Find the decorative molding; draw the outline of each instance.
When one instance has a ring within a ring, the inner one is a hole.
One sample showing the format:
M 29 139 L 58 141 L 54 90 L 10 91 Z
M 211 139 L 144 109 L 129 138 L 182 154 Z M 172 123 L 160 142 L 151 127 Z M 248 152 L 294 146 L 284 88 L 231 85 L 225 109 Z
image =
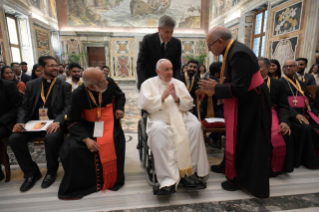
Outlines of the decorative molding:
M 272 3 L 271 5 L 271 9 L 272 9 L 280 5 L 289 1 L 290 0 L 279 0 L 277 1 Z
M 228 28 L 234 27 L 235 26 L 239 24 L 240 22 L 240 17 L 236 18 L 224 24 L 223 25 Z
M 244 6 L 241 11 L 243 15 L 244 14 L 247 13 L 259 7 L 264 4 L 268 4 L 268 1 L 270 0 L 255 0 L 250 3 Z

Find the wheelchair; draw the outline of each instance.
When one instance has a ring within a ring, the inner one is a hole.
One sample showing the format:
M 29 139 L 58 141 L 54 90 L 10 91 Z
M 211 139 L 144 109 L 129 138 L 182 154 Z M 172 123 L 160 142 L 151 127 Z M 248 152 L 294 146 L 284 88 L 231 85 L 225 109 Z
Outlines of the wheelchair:
M 142 110 L 141 115 L 141 120 L 139 120 L 138 125 L 138 143 L 137 147 L 139 154 L 139 158 L 146 172 L 147 181 L 153 188 L 153 195 L 157 195 L 160 186 L 157 179 L 153 155 L 147 143 L 148 137 L 146 131 L 147 122 L 148 114 L 145 110 Z
M 138 125 L 138 143 L 137 147 L 139 154 L 139 158 L 144 168 L 145 168 L 147 180 L 149 184 L 153 187 L 153 194 L 157 196 L 159 189 L 160 186 L 157 179 L 156 174 L 154 159 L 153 155 L 147 143 L 148 137 L 146 131 L 147 122 L 148 114 L 145 110 L 142 110 L 141 115 L 141 120 L 139 120 Z M 206 187 L 206 183 L 209 177 L 209 173 L 207 176 L 203 177 L 198 177 L 196 173 L 193 176 L 193 180 L 197 181 L 199 180 L 201 181 L 200 186 L 207 188 Z

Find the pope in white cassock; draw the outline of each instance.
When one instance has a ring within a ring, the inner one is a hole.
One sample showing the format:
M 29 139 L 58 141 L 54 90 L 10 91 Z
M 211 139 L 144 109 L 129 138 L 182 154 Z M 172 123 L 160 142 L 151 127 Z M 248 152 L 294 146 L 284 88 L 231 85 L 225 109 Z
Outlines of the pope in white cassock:
M 141 86 L 138 104 L 139 109 L 143 109 L 147 111 L 149 115 L 147 126 L 148 144 L 154 156 L 157 178 L 160 184 L 159 195 L 164 195 L 174 193 L 176 185 L 181 181 L 184 187 L 189 190 L 203 189 L 207 187 L 204 178 L 209 174 L 209 165 L 205 145 L 201 128 L 201 124 L 194 115 L 189 112 L 193 105 L 193 100 L 183 82 L 173 78 L 173 71 L 171 62 L 166 59 L 162 59 L 157 62 L 156 69 L 158 76 L 146 80 Z

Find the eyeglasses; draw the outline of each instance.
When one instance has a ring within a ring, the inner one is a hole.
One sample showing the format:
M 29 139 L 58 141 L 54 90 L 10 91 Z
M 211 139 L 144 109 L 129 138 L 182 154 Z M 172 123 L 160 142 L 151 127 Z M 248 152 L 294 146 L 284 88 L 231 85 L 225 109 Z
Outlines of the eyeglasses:
M 212 43 L 207 45 L 207 47 L 209 50 L 211 46 L 218 41 L 218 39 Z
M 284 65 L 283 67 L 284 69 L 289 68 L 293 68 L 297 66 L 298 65 Z

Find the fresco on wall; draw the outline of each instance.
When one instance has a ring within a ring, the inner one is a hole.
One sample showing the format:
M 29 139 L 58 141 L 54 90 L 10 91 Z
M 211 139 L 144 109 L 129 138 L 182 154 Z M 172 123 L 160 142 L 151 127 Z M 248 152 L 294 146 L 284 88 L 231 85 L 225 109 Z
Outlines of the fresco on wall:
M 238 36 L 239 26 L 240 25 L 235 26 L 229 29 L 230 30 L 232 34 L 232 38 L 235 40 L 238 40 Z
M 248 46 L 250 49 L 251 45 L 251 40 L 252 30 L 252 26 L 245 26 L 245 35 L 244 44 Z
M 273 36 L 276 36 L 300 30 L 300 25 L 302 13 L 302 1 L 298 3 L 294 4 L 280 10 L 274 13 L 274 23 Z
M 252 23 L 253 21 L 253 16 L 246 16 L 245 19 L 245 23 Z
M 54 0 L 48 0 L 48 12 L 49 16 L 55 19 L 57 18 L 56 7 L 56 1 Z
M 29 0 L 32 5 L 33 6 L 39 9 L 40 11 L 41 9 L 41 5 L 42 7 L 41 0 Z
M 316 53 L 319 53 L 319 34 L 316 36 L 318 36 L 316 49 Z
M 159 18 L 164 15 L 169 15 L 175 19 L 179 28 L 200 28 L 201 1 L 183 0 L 183 3 L 177 0 L 89 0 L 85 1 L 81 0 L 67 0 L 68 23 L 72 26 L 97 26 L 120 27 L 157 27 Z
M 71 40 L 67 40 L 66 43 L 67 48 L 67 52 L 70 53 L 78 54 L 79 52 L 79 41 L 74 39 L 69 39 Z
M 37 48 L 48 50 L 50 50 L 49 43 L 49 37 L 48 33 L 41 31 L 37 29 L 34 31 L 36 32 L 36 36 Z
M 211 16 L 212 20 L 216 18 L 221 15 L 225 14 L 228 11 L 234 6 L 241 2 L 241 0 L 211 0 Z
M 283 65 L 285 61 L 291 59 L 295 59 L 296 48 L 298 45 L 298 36 L 294 36 L 296 37 L 292 37 L 284 39 L 273 41 L 272 40 L 271 47 L 271 57 L 272 59 L 276 59 L 280 62 L 281 66 Z

